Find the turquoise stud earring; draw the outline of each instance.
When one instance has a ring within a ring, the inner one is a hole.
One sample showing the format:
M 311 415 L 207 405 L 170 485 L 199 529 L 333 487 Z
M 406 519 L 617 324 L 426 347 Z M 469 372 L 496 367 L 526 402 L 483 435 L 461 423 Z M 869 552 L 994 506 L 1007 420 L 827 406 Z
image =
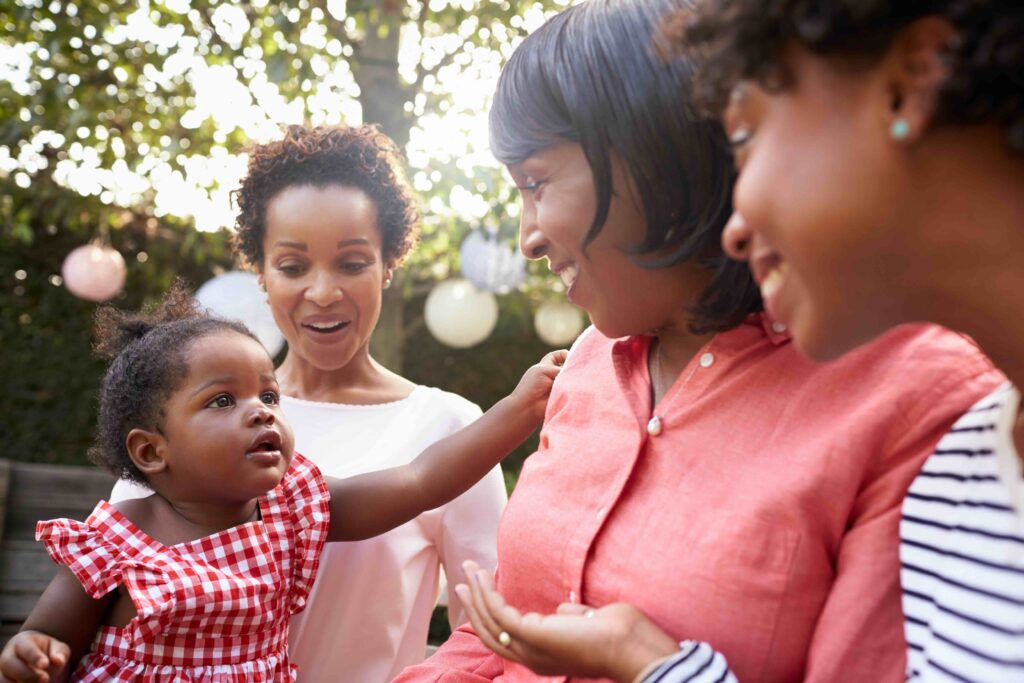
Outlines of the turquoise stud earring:
M 906 120 L 899 118 L 892 122 L 890 130 L 891 138 L 897 141 L 901 141 L 906 140 L 910 133 L 910 125 Z

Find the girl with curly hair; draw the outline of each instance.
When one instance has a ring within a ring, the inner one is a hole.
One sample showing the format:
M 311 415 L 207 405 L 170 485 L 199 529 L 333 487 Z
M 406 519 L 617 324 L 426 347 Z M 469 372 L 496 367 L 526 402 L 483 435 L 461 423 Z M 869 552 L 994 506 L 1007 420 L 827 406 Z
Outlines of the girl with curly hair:
M 306 606 L 325 542 L 353 541 L 378 535 L 445 503 L 467 490 L 535 429 L 542 417 L 550 388 L 565 352 L 554 352 L 528 371 L 514 391 L 474 423 L 432 445 L 405 465 L 342 479 L 324 477 L 316 466 L 294 450 L 294 434 L 282 411 L 272 358 L 244 325 L 205 316 L 180 284 L 154 312 L 133 315 L 105 307 L 98 313 L 98 352 L 111 360 L 100 391 L 97 442 L 89 456 L 116 476 L 147 485 L 154 495 L 113 504 L 101 500 L 85 522 L 63 519 L 39 522 L 36 534 L 60 568 L 21 629 L 0 652 L 0 681 L 11 683 L 83 682 L 188 681 L 211 683 L 283 683 L 296 680 L 297 670 L 288 656 L 289 620 Z M 344 441 L 332 445 L 345 452 Z
M 277 373 L 282 391 L 281 409 L 295 427 L 298 450 L 330 476 L 344 477 L 403 464 L 415 453 L 479 417 L 480 408 L 460 396 L 431 387 L 417 385 L 382 366 L 370 355 L 369 344 L 380 315 L 384 290 L 416 240 L 420 217 L 396 144 L 376 128 L 369 126 L 289 126 L 280 139 L 251 147 L 247 176 L 237 192 L 237 252 L 258 272 L 275 319 L 289 346 Z M 462 563 L 468 559 L 493 569 L 496 563 L 496 530 L 506 499 L 503 476 L 497 467 L 465 495 L 375 539 L 327 547 L 307 608 L 295 618 L 291 631 L 291 654 L 310 683 L 344 681 L 382 683 L 425 656 L 429 623 L 438 598 L 440 570 L 453 582 L 463 580 Z M 452 629 L 466 619 L 460 604 L 452 599 L 448 614 Z

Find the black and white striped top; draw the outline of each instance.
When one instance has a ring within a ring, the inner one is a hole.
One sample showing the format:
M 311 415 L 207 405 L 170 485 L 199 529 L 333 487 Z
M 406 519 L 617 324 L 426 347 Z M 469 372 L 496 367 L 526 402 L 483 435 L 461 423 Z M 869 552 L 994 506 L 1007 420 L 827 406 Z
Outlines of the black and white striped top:
M 679 653 L 666 660 L 643 678 L 642 683 L 738 683 L 730 670 L 724 656 L 713 649 L 708 644 L 694 641 L 683 641 Z
M 1024 680 L 1024 486 L 1021 463 L 1013 443 L 1012 432 L 1021 394 L 1007 383 L 978 403 L 956 423 L 936 447 L 912 485 L 904 503 L 900 531 L 901 578 L 908 650 L 907 680 L 922 683 L 957 681 L 1007 683 Z M 642 683 L 718 683 L 735 681 L 723 656 L 706 644 L 686 641 L 679 652 L 645 677 Z
M 1004 385 L 966 413 L 940 442 L 907 493 L 901 524 L 901 578 L 908 650 L 908 681 L 1024 681 L 1024 517 L 1021 506 L 1024 484 L 1011 433 L 1021 395 L 1009 385 Z

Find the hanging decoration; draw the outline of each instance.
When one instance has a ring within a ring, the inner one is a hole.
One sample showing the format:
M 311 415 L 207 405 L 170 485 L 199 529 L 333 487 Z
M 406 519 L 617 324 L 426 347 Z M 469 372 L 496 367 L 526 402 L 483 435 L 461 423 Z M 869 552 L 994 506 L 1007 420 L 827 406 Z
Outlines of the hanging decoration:
M 577 307 L 565 302 L 548 302 L 541 305 L 536 312 L 534 320 L 535 330 L 542 341 L 553 347 L 565 347 L 571 344 L 583 330 L 585 323 L 582 312 Z
M 467 279 L 452 279 L 440 283 L 432 289 L 426 300 L 424 314 L 427 327 L 431 334 L 440 342 L 453 348 L 466 348 L 474 346 L 487 338 L 496 326 L 498 315 L 498 306 L 494 295 L 487 291 L 480 291 Z
M 461 273 L 479 289 L 500 294 L 507 293 L 516 287 L 524 280 L 526 272 L 526 261 L 519 251 L 503 243 L 493 234 L 486 234 L 482 231 L 477 230 L 470 233 L 463 242 L 460 248 Z
M 112 299 L 122 291 L 126 278 L 126 264 L 121 254 L 110 246 L 103 246 L 96 244 L 86 244 L 78 247 L 71 251 L 63 262 L 61 272 L 65 287 L 76 297 L 95 302 L 103 302 Z
M 241 322 L 256 336 L 272 357 L 276 356 L 284 346 L 285 339 L 274 319 L 265 294 L 259 286 L 257 275 L 253 273 L 240 271 L 230 271 L 206 281 L 196 292 L 195 297 L 198 303 L 213 315 Z

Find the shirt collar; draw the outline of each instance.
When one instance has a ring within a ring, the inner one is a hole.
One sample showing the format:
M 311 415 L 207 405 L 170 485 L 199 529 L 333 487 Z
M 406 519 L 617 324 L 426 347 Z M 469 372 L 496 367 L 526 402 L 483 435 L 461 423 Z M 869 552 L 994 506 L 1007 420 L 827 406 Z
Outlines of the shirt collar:
M 737 327 L 718 334 L 717 339 L 722 342 L 724 337 L 739 336 L 735 343 L 750 343 L 749 335 L 755 328 L 763 332 L 773 345 L 780 346 L 788 343 L 792 340 L 785 325 L 771 318 L 766 311 L 752 313 Z M 636 335 L 615 340 L 613 346 L 613 354 L 633 358 L 643 358 L 650 343 L 649 335 Z M 747 339 L 743 342 L 739 339 Z

